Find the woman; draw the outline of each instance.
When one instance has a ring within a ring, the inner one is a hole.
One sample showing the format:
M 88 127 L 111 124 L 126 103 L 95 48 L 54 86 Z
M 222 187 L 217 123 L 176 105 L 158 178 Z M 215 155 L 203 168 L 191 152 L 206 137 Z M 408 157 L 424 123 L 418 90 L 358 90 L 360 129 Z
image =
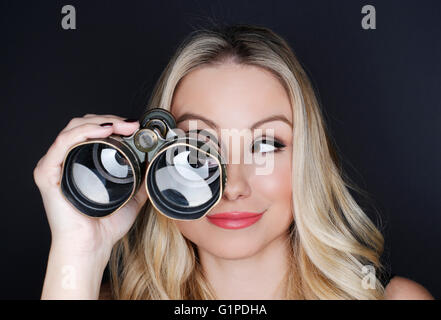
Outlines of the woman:
M 103 272 L 110 259 L 111 295 L 117 299 L 430 299 L 430 293 L 418 283 L 396 276 L 388 284 L 376 280 L 384 271 L 380 263 L 384 240 L 381 233 L 352 198 L 326 130 L 317 100 L 308 78 L 288 44 L 268 28 L 246 25 L 227 26 L 195 31 L 183 42 L 159 79 L 148 105 L 168 109 L 177 120 L 178 127 L 187 131 L 194 120 L 199 128 L 212 130 L 220 135 L 220 129 L 254 131 L 271 129 L 274 135 L 246 142 L 240 154 L 241 160 L 248 153 L 258 157 L 273 156 L 274 166 L 271 173 L 257 176 L 255 164 L 228 161 L 227 166 L 228 181 L 221 201 L 202 219 L 191 221 L 171 220 L 154 210 L 143 187 L 133 199 L 114 215 L 96 220 L 77 213 L 62 197 L 59 188 L 61 164 L 69 147 L 88 138 L 99 138 L 115 134 L 130 135 L 139 127 L 139 123 L 114 116 L 87 115 L 71 120 L 35 168 L 34 178 L 41 192 L 52 234 L 52 242 L 42 295 L 42 299 L 97 299 L 99 295 Z M 249 211 L 255 218 L 235 219 Z M 229 146 L 230 138 L 222 144 Z

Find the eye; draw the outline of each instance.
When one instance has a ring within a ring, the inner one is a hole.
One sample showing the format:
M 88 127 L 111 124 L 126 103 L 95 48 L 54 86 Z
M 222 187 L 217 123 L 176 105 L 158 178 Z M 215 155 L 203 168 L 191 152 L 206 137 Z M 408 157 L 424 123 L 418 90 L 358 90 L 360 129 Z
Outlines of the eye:
M 271 140 L 264 138 L 254 143 L 252 147 L 252 152 L 259 152 L 263 153 L 270 152 L 277 152 L 282 150 L 280 149 L 286 146 L 276 140 Z

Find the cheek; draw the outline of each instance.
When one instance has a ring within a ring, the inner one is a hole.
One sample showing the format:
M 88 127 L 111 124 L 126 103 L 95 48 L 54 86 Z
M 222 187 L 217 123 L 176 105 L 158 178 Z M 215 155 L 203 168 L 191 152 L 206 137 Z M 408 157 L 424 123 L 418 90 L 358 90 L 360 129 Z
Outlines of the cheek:
M 253 176 L 252 184 L 253 192 L 257 198 L 265 199 L 268 209 L 268 213 L 265 218 L 265 223 L 269 235 L 279 234 L 288 228 L 293 219 L 292 194 L 291 155 L 287 150 L 286 153 L 276 155 L 274 168 L 271 174 L 265 175 L 257 175 Z
M 183 221 L 177 220 L 175 221 L 176 225 L 184 237 L 196 244 L 198 245 L 205 239 L 207 239 L 207 227 L 204 223 L 204 219 L 200 219 L 202 220 L 190 221 Z
M 260 196 L 264 197 L 272 205 L 290 205 L 292 191 L 291 174 L 291 159 L 287 150 L 285 154 L 281 154 L 275 155 L 274 167 L 271 173 L 267 175 L 254 175 L 252 181 L 252 187 L 254 192 Z

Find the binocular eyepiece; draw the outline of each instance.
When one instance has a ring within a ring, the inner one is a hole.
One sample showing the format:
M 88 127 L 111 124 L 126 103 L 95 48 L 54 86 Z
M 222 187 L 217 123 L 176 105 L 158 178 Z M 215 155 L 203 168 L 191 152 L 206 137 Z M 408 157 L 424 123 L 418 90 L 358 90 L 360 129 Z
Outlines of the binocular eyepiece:
M 226 166 L 220 154 L 220 148 L 216 138 L 207 131 L 200 130 L 184 133 L 176 127 L 175 119 L 170 112 L 161 108 L 152 108 L 145 113 L 140 123 L 140 127 L 129 137 L 114 135 L 105 138 L 91 139 L 75 145 L 69 149 L 63 162 L 61 186 L 62 194 L 79 212 L 92 217 L 103 217 L 114 213 L 126 204 L 138 191 L 145 176 L 145 187 L 152 205 L 162 214 L 170 218 L 180 220 L 195 220 L 203 217 L 220 201 L 226 184 Z

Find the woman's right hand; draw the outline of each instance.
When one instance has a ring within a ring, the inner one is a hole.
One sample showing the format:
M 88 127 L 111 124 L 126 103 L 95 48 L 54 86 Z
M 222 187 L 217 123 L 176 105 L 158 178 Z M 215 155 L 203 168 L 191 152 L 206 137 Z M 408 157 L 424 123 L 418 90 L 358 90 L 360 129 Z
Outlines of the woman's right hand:
M 47 152 L 39 161 L 34 170 L 34 180 L 40 191 L 52 235 L 52 246 L 56 244 L 78 255 L 85 254 L 102 254 L 107 258 L 114 244 L 128 232 L 141 208 L 148 198 L 143 183 L 135 196 L 119 210 L 113 214 L 100 218 L 89 217 L 78 212 L 63 196 L 60 187 L 62 164 L 68 150 L 72 146 L 91 138 L 104 138 L 113 134 L 129 136 L 139 127 L 139 122 L 125 122 L 123 118 L 110 115 L 100 115 L 88 114 L 81 118 L 74 118 L 69 123 L 59 134 Z M 112 123 L 108 126 L 100 126 L 105 123 Z

